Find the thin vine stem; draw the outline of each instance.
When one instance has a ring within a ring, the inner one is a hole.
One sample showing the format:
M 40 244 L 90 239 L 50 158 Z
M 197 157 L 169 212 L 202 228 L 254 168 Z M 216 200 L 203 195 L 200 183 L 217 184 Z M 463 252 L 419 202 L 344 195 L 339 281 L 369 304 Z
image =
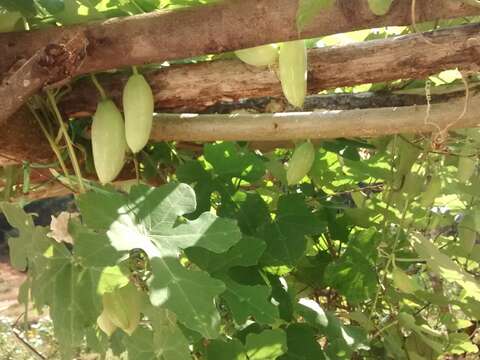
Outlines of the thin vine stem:
M 84 185 L 80 167 L 76 156 L 72 142 L 69 136 L 61 115 L 59 110 L 55 99 L 51 90 L 47 90 L 47 96 L 53 109 L 55 115 L 66 142 L 69 154 L 74 170 L 76 176 L 78 180 L 79 189 L 81 193 L 85 192 L 85 187 Z
M 30 104 L 27 104 L 31 112 L 39 125 L 47 140 L 59 163 L 62 170 L 65 175 L 65 176 L 69 178 L 69 172 L 64 161 L 62 157 L 59 149 L 57 145 L 46 128 L 36 111 Z M 73 184 L 70 180 L 70 184 L 73 188 Z
M 107 98 L 107 97 L 106 93 L 104 89 L 98 81 L 98 80 L 94 74 L 92 72 L 91 77 L 91 79 L 93 83 L 97 89 L 100 94 L 102 100 L 106 100 Z

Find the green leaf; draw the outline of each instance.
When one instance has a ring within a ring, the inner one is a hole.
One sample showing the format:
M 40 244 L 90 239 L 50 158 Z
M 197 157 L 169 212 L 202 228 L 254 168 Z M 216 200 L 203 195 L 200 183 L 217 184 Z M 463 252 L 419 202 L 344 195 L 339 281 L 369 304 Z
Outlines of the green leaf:
M 105 233 L 96 232 L 85 227 L 75 222 L 71 222 L 69 228 L 70 233 L 74 239 L 74 254 L 83 265 L 87 267 L 106 267 L 115 265 L 123 255 L 123 253 L 116 250 L 112 245 L 108 237 Z
M 376 258 L 377 254 L 376 243 L 376 229 L 369 229 L 359 233 L 351 239 L 345 252 L 337 262 L 333 262 L 328 265 L 325 271 L 325 283 L 330 286 L 336 289 L 350 301 L 356 304 L 373 297 L 377 289 Z
M 435 273 L 444 279 L 449 282 L 454 282 L 464 288 L 466 296 L 472 297 L 474 299 L 480 299 L 480 284 L 473 276 L 463 271 L 460 266 L 439 250 L 432 242 L 425 238 L 420 234 L 415 234 L 412 238 L 414 247 L 419 256 L 426 261 L 430 269 Z
M 279 358 L 279 360 L 318 360 L 325 359 L 322 349 L 317 341 L 315 332 L 313 328 L 306 324 L 294 324 L 289 325 L 286 331 L 287 335 L 287 340 L 288 352 Z
M 320 305 L 311 299 L 301 298 L 296 307 L 297 313 L 303 317 L 306 322 L 318 330 L 320 334 L 324 335 L 329 339 L 329 343 L 325 350 L 330 358 L 349 359 L 352 353 L 357 350 L 369 350 L 367 339 L 367 333 L 361 328 L 353 326 L 345 326 L 334 314 L 324 311 Z
M 234 338 L 230 341 L 226 342 L 222 340 L 214 340 L 209 343 L 207 349 L 207 360 L 247 360 L 247 357 L 245 353 L 243 344 L 237 339 Z
M 265 250 L 266 246 L 265 242 L 260 239 L 252 237 L 243 237 L 240 241 L 226 252 L 222 254 L 216 254 L 200 247 L 194 247 L 185 249 L 185 252 L 189 259 L 202 269 L 212 273 L 223 271 L 236 266 L 252 266 L 257 265 L 260 258 Z
M 212 278 L 205 272 L 188 270 L 181 265 L 177 257 L 180 249 L 197 245 L 216 253 L 225 252 L 240 239 L 241 233 L 233 220 L 219 218 L 210 213 L 204 213 L 196 221 L 182 220 L 180 217 L 195 210 L 195 195 L 192 188 L 184 184 L 171 183 L 158 188 L 150 188 L 146 186 L 134 186 L 128 196 L 118 196 L 99 194 L 95 195 L 89 194 L 89 199 L 81 202 L 82 216 L 85 212 L 86 222 L 106 230 L 112 246 L 118 251 L 128 251 L 140 248 L 149 256 L 152 273 L 148 283 L 150 294 L 150 300 L 154 306 L 163 306 L 175 313 L 179 321 L 189 328 L 199 332 L 206 337 L 213 338 L 218 336 L 220 318 L 213 299 L 226 289 L 221 281 Z M 105 206 L 109 210 L 101 216 L 101 220 L 93 217 L 96 211 L 93 204 L 98 203 L 102 197 L 104 202 L 112 201 Z
M 43 252 L 50 246 L 51 240 L 46 236 L 48 231 L 45 227 L 35 227 L 33 221 L 32 216 L 27 214 L 20 206 L 8 203 L 0 203 L 0 209 L 5 215 L 10 225 L 19 230 L 19 236 L 14 238 L 12 237 L 8 239 L 10 258 L 10 262 L 16 269 L 21 271 L 26 270 L 27 266 L 34 262 L 43 256 Z
M 287 352 L 287 344 L 286 333 L 279 329 L 275 330 L 265 330 L 259 334 L 252 333 L 247 335 L 245 346 L 246 352 L 249 360 L 270 360 L 275 359 L 283 354 Z
M 154 335 L 153 339 L 155 351 L 157 356 L 161 356 L 163 360 L 191 360 L 190 352 L 188 347 L 189 343 L 180 329 L 177 324 L 175 315 L 165 310 L 150 307 L 147 312 L 148 317 L 151 322 L 154 331 Z
M 271 294 L 271 290 L 268 286 L 260 285 L 249 286 L 240 284 L 226 276 L 219 277 L 225 283 L 226 291 L 220 296 L 225 300 L 231 311 L 234 319 L 237 324 L 244 324 L 251 315 L 257 323 L 264 324 L 274 324 L 279 317 L 278 308 L 272 304 L 269 300 Z
M 123 339 L 123 343 L 128 351 L 128 360 L 149 360 L 156 359 L 155 348 L 153 339 L 154 335 L 153 331 L 144 327 L 139 326 L 131 336 L 128 336 Z
M 236 177 L 251 182 L 259 180 L 264 174 L 266 170 L 264 162 L 255 154 L 244 148 L 240 148 L 233 143 L 229 142 L 221 142 L 223 143 L 207 144 L 204 148 L 204 157 L 213 167 L 216 174 L 221 177 L 232 178 Z
M 220 324 L 220 317 L 215 306 L 214 298 L 220 294 L 225 290 L 225 286 L 221 281 L 211 278 L 207 273 L 200 271 L 190 271 L 186 269 L 180 264 L 176 258 L 155 257 L 151 259 L 152 275 L 148 282 L 150 290 L 150 300 L 154 306 L 163 306 L 175 313 L 178 319 L 189 328 L 198 332 L 208 338 L 217 338 Z
M 310 234 L 321 234 L 325 229 L 325 223 L 318 218 L 306 205 L 304 195 L 287 195 L 280 198 L 278 205 L 278 210 L 276 220 L 272 223 L 265 226 L 261 237 L 267 242 L 267 249 L 262 260 L 265 265 L 274 266 L 280 266 L 284 265 L 291 266 L 295 265 L 305 252 L 307 243 L 305 235 Z
M 330 7 L 335 3 L 335 0 L 300 0 L 298 9 L 296 17 L 297 28 L 300 33 L 305 27 L 305 26 L 309 25 L 312 21 L 321 11 Z

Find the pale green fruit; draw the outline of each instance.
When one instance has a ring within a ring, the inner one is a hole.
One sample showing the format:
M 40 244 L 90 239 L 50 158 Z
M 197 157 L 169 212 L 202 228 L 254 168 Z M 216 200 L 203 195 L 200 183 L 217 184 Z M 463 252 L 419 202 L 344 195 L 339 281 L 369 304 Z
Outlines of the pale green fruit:
M 268 45 L 264 45 L 256 47 L 245 49 L 235 51 L 236 56 L 241 60 L 246 63 L 253 66 L 267 66 L 275 64 L 277 60 L 278 56 L 278 51 L 276 46 L 272 44 Z
M 281 43 L 279 55 L 279 71 L 283 92 L 290 104 L 299 108 L 303 106 L 307 91 L 307 54 L 304 40 Z
M 123 93 L 123 106 L 125 118 L 125 125 L 126 139 L 128 146 L 133 153 L 137 153 L 142 150 L 149 140 L 152 126 L 154 107 L 154 100 L 152 91 L 150 86 L 142 75 L 135 74 L 130 77 L 125 86 Z
M 98 104 L 97 109 L 93 117 L 91 135 L 93 156 L 95 168 L 99 179 L 102 184 L 108 183 L 112 181 L 117 177 L 124 165 L 126 148 L 125 131 L 125 125 L 122 116 L 120 112 L 112 100 L 103 100 Z
M 294 185 L 298 183 L 307 175 L 311 168 L 313 164 L 315 157 L 315 150 L 313 144 L 308 141 L 303 143 L 296 148 L 288 165 L 287 174 L 287 181 L 288 185 Z

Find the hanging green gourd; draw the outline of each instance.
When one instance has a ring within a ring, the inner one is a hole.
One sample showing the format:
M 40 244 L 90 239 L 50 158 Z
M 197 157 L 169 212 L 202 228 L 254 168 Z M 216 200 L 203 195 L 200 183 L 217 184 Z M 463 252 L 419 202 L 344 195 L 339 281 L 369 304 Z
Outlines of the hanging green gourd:
M 307 91 L 307 57 L 305 41 L 303 40 L 296 41 L 286 42 L 280 45 L 279 60 L 279 73 L 282 86 L 283 92 L 289 103 L 296 107 L 303 107 Z
M 117 177 L 124 165 L 126 148 L 125 131 L 125 125 L 121 114 L 114 102 L 106 97 L 105 93 L 92 74 L 92 79 L 100 92 L 102 99 L 98 104 L 93 119 L 91 132 L 92 148 L 94 164 L 97 175 L 101 183 L 104 184 L 111 182 Z
M 125 119 L 125 124 L 126 142 L 131 151 L 135 154 L 142 150 L 149 140 L 152 126 L 154 107 L 154 100 L 152 90 L 150 86 L 143 75 L 139 74 L 134 67 L 134 74 L 128 79 L 123 92 L 123 107 Z
M 296 147 L 290 160 L 288 164 L 287 173 L 287 181 L 288 185 L 295 185 L 299 183 L 308 173 L 311 169 L 315 158 L 315 149 L 313 145 L 310 141 L 306 141 Z

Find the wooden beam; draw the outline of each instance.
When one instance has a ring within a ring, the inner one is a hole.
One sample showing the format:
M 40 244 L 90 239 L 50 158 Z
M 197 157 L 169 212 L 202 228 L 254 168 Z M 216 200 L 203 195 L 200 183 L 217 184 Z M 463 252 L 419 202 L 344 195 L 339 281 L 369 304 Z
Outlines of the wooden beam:
M 320 12 L 306 28 L 299 32 L 296 26 L 296 16 L 298 8 L 298 1 L 286 0 L 226 0 L 219 3 L 166 12 L 158 12 L 80 25 L 56 28 L 48 28 L 35 31 L 0 34 L 0 74 L 5 74 L 18 60 L 31 58 L 38 50 L 44 48 L 58 37 L 71 38 L 71 34 L 80 31 L 84 31 L 89 43 L 86 59 L 76 75 L 141 64 L 160 63 L 166 60 L 186 58 L 199 55 L 217 53 L 264 44 L 318 36 L 386 25 L 407 25 L 412 23 L 410 1 L 395 0 L 389 13 L 383 17 L 375 16 L 369 9 L 367 0 L 337 0 L 333 6 Z M 468 5 L 461 1 L 453 0 L 416 0 L 416 22 L 480 15 L 480 8 Z
M 152 133 L 151 139 L 157 141 L 214 141 L 218 140 L 237 141 L 272 141 L 306 139 L 330 139 L 342 137 L 376 137 L 386 135 L 406 133 L 422 133 L 459 128 L 475 127 L 480 126 L 480 120 L 477 109 L 480 108 L 480 95 L 470 99 L 467 112 L 460 118 L 465 106 L 465 101 L 461 99 L 431 106 L 429 118 L 425 120 L 427 112 L 427 105 L 396 108 L 360 109 L 351 110 L 321 111 L 294 113 L 210 115 L 186 114 L 161 114 L 156 116 Z
M 309 92 L 313 93 L 326 89 L 368 83 L 383 82 L 400 79 L 421 79 L 444 70 L 457 68 L 468 71 L 480 69 L 480 24 L 455 27 L 428 33 L 407 35 L 389 39 L 363 42 L 344 46 L 319 48 L 309 51 Z M 157 111 L 193 112 L 202 111 L 216 103 L 234 101 L 242 99 L 271 96 L 276 97 L 282 96 L 281 85 L 275 69 L 251 67 L 235 59 L 167 67 L 145 74 L 153 89 Z M 73 117 L 89 116 L 93 113 L 100 98 L 89 78 L 75 82 L 74 89 L 61 100 L 61 107 L 66 114 Z M 102 76 L 100 80 L 109 95 L 121 106 L 122 91 L 128 75 L 123 74 Z

